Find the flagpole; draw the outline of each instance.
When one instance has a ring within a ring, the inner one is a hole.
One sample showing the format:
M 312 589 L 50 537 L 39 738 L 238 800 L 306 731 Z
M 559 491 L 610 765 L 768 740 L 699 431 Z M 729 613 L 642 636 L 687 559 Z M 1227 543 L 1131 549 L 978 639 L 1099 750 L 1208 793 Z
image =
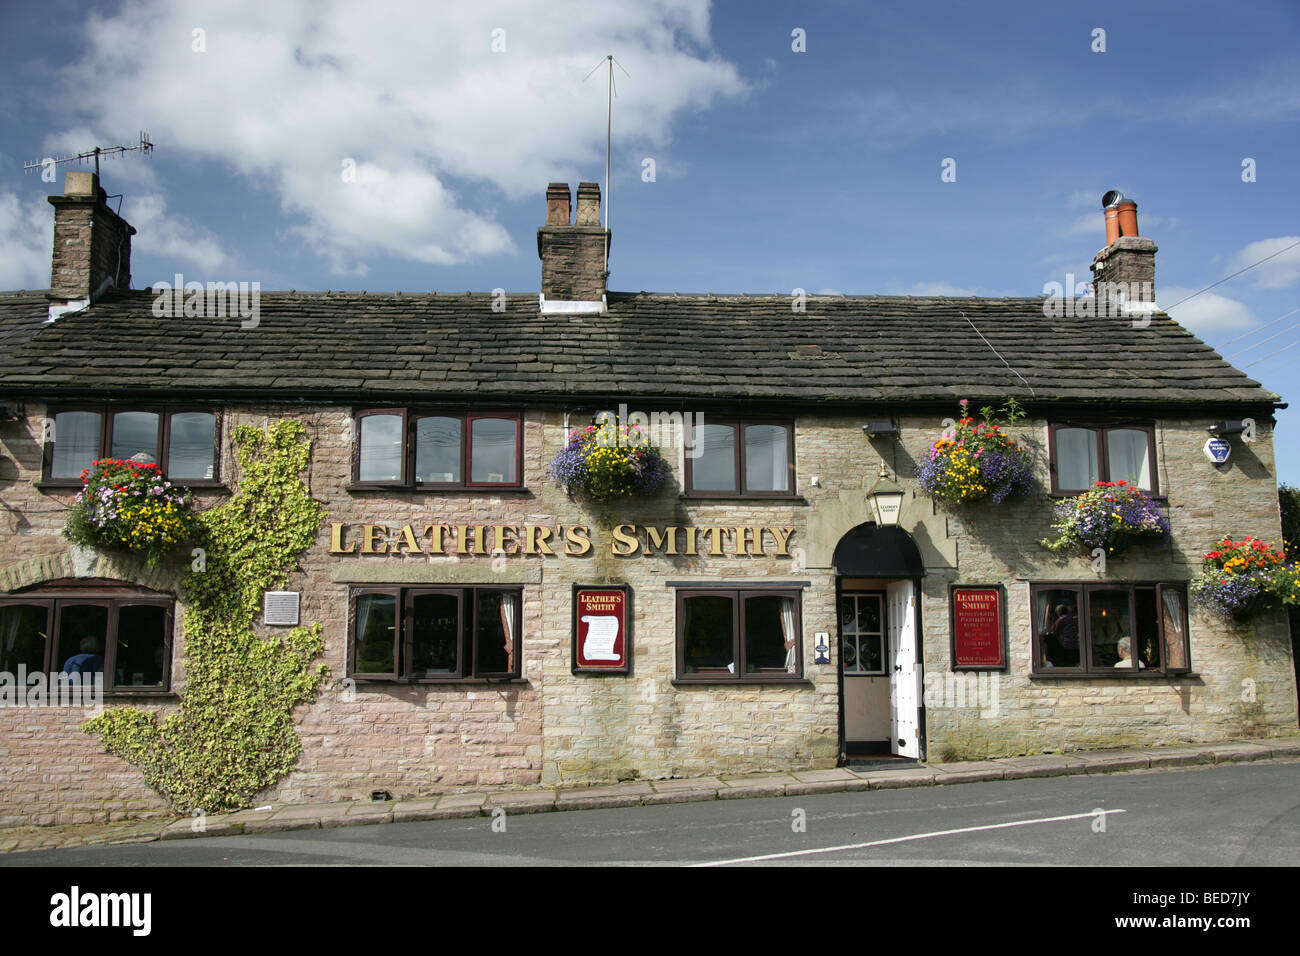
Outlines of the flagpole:
M 611 195 L 610 190 L 610 163 L 611 141 L 612 111 L 612 79 L 613 59 L 611 53 L 607 58 L 608 75 L 607 84 L 607 141 L 606 148 L 604 208 L 605 220 L 604 228 L 605 234 L 604 269 L 607 276 L 609 271 L 608 262 Z

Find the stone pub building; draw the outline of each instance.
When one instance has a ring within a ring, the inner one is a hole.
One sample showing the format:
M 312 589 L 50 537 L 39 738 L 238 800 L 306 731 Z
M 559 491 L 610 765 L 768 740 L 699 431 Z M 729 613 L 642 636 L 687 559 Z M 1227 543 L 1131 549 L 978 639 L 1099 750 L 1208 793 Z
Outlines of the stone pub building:
M 86 644 L 101 660 L 106 704 L 169 713 L 185 695 L 185 553 L 159 566 L 72 544 L 61 534 L 84 469 L 104 457 L 154 462 L 204 510 L 227 501 L 242 479 L 231 439 L 236 427 L 296 419 L 312 445 L 303 479 L 326 516 L 286 583 L 292 622 L 321 623 L 329 680 L 292 714 L 302 754 L 258 803 L 364 799 L 378 789 L 405 796 L 498 785 L 570 786 L 631 779 L 830 767 L 869 753 L 938 760 L 1295 734 L 1297 701 L 1286 615 L 1272 611 L 1243 623 L 1212 616 L 1189 603 L 1188 584 L 1216 539 L 1280 536 L 1272 425 L 1280 401 L 1158 310 L 1142 321 L 1036 297 L 1003 299 L 622 293 L 609 291 L 598 186 L 550 184 L 539 240 L 541 294 L 262 292 L 251 315 L 158 314 L 159 293 L 130 288 L 131 227 L 107 206 L 96 176 L 74 172 L 56 197 L 51 289 L 0 296 L 0 672 L 56 672 Z M 82 820 L 167 809 L 139 772 L 82 729 L 82 708 L 0 706 L 0 825 Z M 914 473 L 965 398 L 975 408 L 1015 398 L 1028 412 L 1010 431 L 1035 455 L 1035 492 L 997 505 L 941 506 L 920 491 Z M 605 410 L 651 424 L 671 471 L 657 494 L 596 504 L 565 492 L 547 470 L 569 435 Z M 1056 500 L 1124 475 L 1154 495 L 1172 526 L 1168 541 L 1108 560 L 1046 550 Z M 1093 267 L 1152 301 L 1156 250 L 1128 208 Z M 1231 458 L 1216 465 L 1202 451 L 1212 425 L 1253 419 L 1253 442 L 1230 434 Z M 1076 619 L 1077 650 L 1057 661 L 1043 634 L 1062 607 Z M 960 622 L 980 620 L 987 640 L 972 664 Z M 254 627 L 268 641 L 285 633 L 271 602 Z M 902 500 L 890 514 L 874 493 L 893 482 Z

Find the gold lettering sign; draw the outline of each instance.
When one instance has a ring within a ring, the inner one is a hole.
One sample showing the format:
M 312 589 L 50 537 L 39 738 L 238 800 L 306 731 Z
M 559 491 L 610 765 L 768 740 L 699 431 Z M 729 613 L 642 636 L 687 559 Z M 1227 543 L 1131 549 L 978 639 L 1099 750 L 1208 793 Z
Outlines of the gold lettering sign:
M 422 528 L 409 524 L 391 526 L 381 523 L 359 523 L 331 522 L 329 554 L 338 555 L 457 555 L 558 556 L 582 557 L 592 553 L 595 546 L 588 525 L 468 525 L 426 524 Z M 790 558 L 789 543 L 796 529 L 764 526 L 642 526 L 621 523 L 610 530 L 602 547 L 618 557 L 699 555 L 736 558 L 769 556 Z M 769 540 L 775 544 L 775 552 L 764 549 Z

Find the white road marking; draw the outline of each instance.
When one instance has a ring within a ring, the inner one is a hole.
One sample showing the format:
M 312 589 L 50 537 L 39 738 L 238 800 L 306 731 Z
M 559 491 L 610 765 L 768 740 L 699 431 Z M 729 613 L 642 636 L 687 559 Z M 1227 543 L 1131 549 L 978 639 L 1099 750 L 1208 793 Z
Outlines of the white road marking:
M 1000 829 L 1046 823 L 1094 818 L 1108 814 L 1125 813 L 1124 809 L 1117 809 L 1062 816 L 1033 819 L 923 833 L 900 837 L 861 843 L 769 854 L 740 858 L 691 864 L 692 867 L 709 867 L 762 861 L 867 848 L 957 834 Z

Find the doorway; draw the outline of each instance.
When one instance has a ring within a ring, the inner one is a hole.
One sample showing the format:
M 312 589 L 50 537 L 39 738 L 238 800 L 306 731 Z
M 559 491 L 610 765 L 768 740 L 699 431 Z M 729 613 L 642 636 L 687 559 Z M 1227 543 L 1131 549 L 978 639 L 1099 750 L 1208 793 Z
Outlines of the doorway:
M 875 588 L 874 582 L 846 578 L 841 583 L 839 599 L 839 640 L 842 687 L 841 703 L 844 723 L 844 750 L 847 758 L 890 753 L 892 740 L 886 591 Z
M 921 692 L 922 680 L 921 630 L 919 612 L 920 581 L 923 573 L 919 552 L 909 535 L 900 529 L 864 524 L 843 536 L 835 551 L 837 632 L 839 669 L 841 761 L 887 756 L 924 759 L 924 712 Z

